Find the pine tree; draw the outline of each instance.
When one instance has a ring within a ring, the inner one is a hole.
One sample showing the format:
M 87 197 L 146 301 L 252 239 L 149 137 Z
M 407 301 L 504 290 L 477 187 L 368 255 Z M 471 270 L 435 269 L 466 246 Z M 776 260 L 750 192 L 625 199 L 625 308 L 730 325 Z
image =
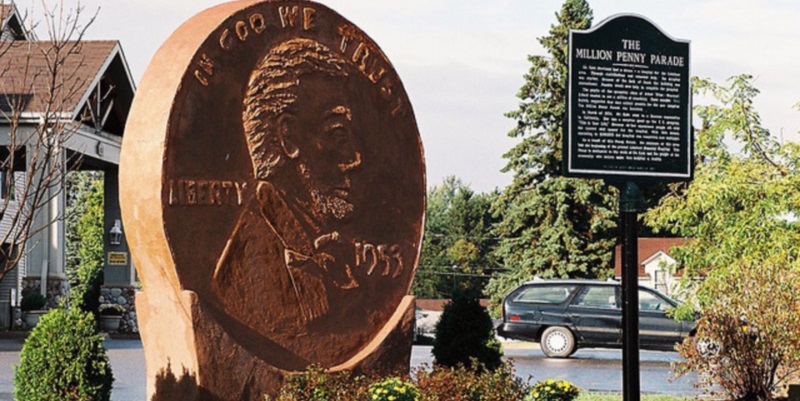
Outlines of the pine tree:
M 565 119 L 569 30 L 591 27 L 592 12 L 586 0 L 566 0 L 548 35 L 538 39 L 550 56 L 530 55 L 531 68 L 525 76 L 526 82 L 517 95 L 521 100 L 518 110 L 508 113 L 507 117 L 516 120 L 517 125 L 508 135 L 520 139 L 520 142 L 503 156 L 509 161 L 503 171 L 514 173 L 513 182 L 506 188 L 495 204 L 495 209 L 503 218 L 494 228 L 495 235 L 503 238 L 495 252 L 505 265 L 508 272 L 489 282 L 487 291 L 496 306 L 504 295 L 520 283 L 536 275 L 545 278 L 566 277 L 589 278 L 605 278 L 611 274 L 613 250 L 616 240 L 616 191 L 599 180 L 590 180 L 566 178 L 561 175 L 562 144 L 562 132 Z

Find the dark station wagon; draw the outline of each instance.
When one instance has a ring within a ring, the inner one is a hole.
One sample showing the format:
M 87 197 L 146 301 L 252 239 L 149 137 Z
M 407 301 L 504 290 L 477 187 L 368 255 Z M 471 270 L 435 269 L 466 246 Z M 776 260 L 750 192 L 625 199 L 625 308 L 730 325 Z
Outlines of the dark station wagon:
M 621 348 L 621 284 L 616 281 L 582 280 L 537 280 L 524 283 L 505 297 L 503 304 L 503 322 L 498 328 L 498 334 L 506 338 L 538 342 L 545 356 L 559 358 L 570 357 L 577 349 L 590 347 Z M 639 305 L 640 349 L 670 351 L 687 336 L 693 333 L 695 321 L 677 321 L 667 315 L 667 311 L 678 306 L 678 302 L 655 290 L 639 286 Z

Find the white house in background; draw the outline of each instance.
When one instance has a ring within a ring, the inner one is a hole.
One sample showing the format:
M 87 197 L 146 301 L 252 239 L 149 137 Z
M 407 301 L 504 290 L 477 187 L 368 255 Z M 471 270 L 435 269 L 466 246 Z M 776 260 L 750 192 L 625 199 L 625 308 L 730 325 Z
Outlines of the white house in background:
M 18 136 L 29 136 L 46 131 L 40 129 L 46 109 L 72 131 L 58 155 L 72 169 L 104 171 L 104 221 L 105 281 L 103 302 L 122 304 L 129 312 L 124 320 L 129 323 L 128 328 L 135 332 L 135 314 L 131 313 L 136 278 L 122 230 L 118 199 L 118 166 L 122 135 L 135 90 L 135 86 L 119 41 L 84 41 L 64 58 L 55 81 L 69 90 L 68 95 L 49 105 L 42 99 L 47 97 L 49 84 L 48 61 L 52 59 L 53 45 L 48 41 L 39 41 L 25 31 L 19 14 L 12 3 L 5 1 L 0 4 L 0 156 L 9 154 L 12 143 L 11 132 Z M 46 296 L 52 305 L 67 294 L 68 284 L 65 270 L 65 220 L 66 192 L 59 188 L 50 190 L 49 204 L 40 209 L 34 226 L 44 228 L 25 243 L 23 260 L 0 281 L 0 330 L 11 327 L 12 305 L 18 305 L 22 294 L 36 291 Z M 21 161 L 14 166 L 14 178 L 19 184 L 26 178 L 30 159 L 26 157 L 29 145 L 16 150 Z M 13 208 L 19 207 L 12 192 L 0 190 L 0 197 L 9 199 Z M 11 110 L 19 112 L 19 129 L 12 129 Z M 0 220 L 0 230 L 12 229 L 7 217 Z
M 670 253 L 671 248 L 684 245 L 692 239 L 684 238 L 639 238 L 638 245 L 638 277 L 640 285 L 656 289 L 668 295 L 675 295 L 676 285 L 681 278 L 683 272 L 675 270 L 676 261 Z M 622 277 L 621 245 L 616 245 L 614 257 L 615 265 L 615 276 L 618 280 Z

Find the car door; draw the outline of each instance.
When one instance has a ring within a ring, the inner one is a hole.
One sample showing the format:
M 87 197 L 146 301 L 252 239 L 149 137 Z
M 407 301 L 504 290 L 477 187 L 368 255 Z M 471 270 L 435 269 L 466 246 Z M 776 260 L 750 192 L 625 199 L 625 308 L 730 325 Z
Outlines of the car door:
M 570 323 L 566 314 L 567 305 L 577 286 L 573 284 L 564 283 L 556 284 L 541 283 L 523 286 L 506 297 L 504 304 L 504 324 L 501 328 L 507 337 L 522 339 L 534 339 L 542 327 L 554 326 L 564 326 L 569 327 Z
M 593 345 L 606 345 L 617 344 L 621 336 L 621 314 L 619 298 L 619 292 L 617 286 L 607 285 L 585 285 L 573 299 L 567 311 L 577 331 L 582 343 Z
M 672 350 L 677 342 L 681 342 L 682 323 L 673 319 L 667 315 L 667 311 L 673 307 L 673 303 L 654 291 L 647 289 L 639 288 L 639 311 L 640 343 L 642 348 L 655 349 Z

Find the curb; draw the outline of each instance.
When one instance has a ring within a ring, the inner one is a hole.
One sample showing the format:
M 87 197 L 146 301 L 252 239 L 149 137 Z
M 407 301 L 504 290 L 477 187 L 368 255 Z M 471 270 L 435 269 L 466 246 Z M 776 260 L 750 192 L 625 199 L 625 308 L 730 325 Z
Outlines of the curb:
M 541 348 L 538 343 L 529 342 L 521 341 L 506 341 L 501 343 L 503 349 L 514 350 L 537 350 Z

